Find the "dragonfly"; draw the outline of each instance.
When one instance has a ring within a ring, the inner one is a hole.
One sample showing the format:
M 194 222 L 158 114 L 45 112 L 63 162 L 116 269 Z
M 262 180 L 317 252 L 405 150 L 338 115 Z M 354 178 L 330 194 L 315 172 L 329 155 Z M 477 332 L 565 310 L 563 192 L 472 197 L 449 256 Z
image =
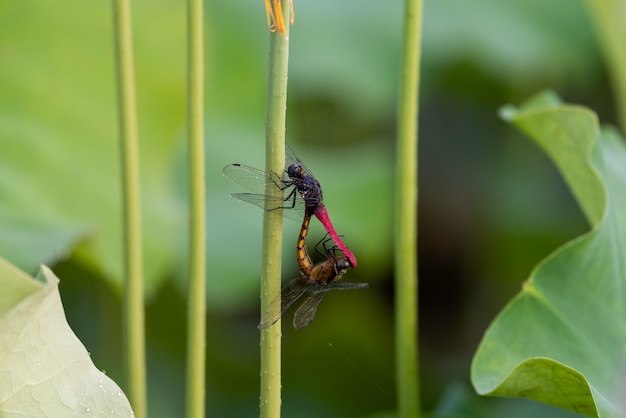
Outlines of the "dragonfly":
M 320 184 L 313 174 L 295 154 L 291 148 L 286 144 L 285 172 L 281 175 L 271 172 L 267 172 L 242 164 L 229 164 L 223 170 L 223 174 L 232 181 L 248 189 L 254 193 L 240 193 L 230 194 L 233 198 L 250 203 L 269 211 L 280 209 L 289 209 L 282 212 L 287 218 L 298 221 L 305 215 L 309 216 L 313 215 L 318 218 L 332 239 L 347 258 L 352 269 L 357 266 L 356 258 L 343 242 L 336 232 L 323 202 L 323 194 Z M 276 188 L 283 193 L 277 193 L 280 197 L 266 196 L 267 187 Z
M 308 233 L 311 216 L 305 214 L 298 240 L 296 250 L 301 276 L 293 279 L 283 286 L 280 296 L 275 298 L 268 306 L 258 327 L 260 330 L 275 324 L 291 306 L 307 292 L 308 296 L 294 313 L 293 325 L 296 330 L 308 326 L 314 319 L 318 306 L 326 293 L 331 290 L 359 289 L 368 287 L 369 283 L 345 282 L 340 282 L 341 277 L 351 266 L 350 261 L 345 254 L 337 255 L 338 249 L 336 245 L 328 249 L 327 244 L 331 239 L 326 236 L 316 244 L 315 249 L 320 255 L 325 256 L 326 260 L 316 264 L 313 263 L 306 249 L 306 238 Z M 325 251 L 319 250 L 321 245 Z

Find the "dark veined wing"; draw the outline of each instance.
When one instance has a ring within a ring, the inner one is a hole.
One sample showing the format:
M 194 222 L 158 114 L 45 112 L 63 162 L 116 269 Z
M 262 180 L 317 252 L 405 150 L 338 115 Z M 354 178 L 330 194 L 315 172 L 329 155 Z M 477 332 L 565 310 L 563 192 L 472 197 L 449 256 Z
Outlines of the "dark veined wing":
M 295 329 L 299 329 L 308 326 L 313 320 L 316 314 L 318 306 L 326 293 L 332 290 L 339 290 L 356 289 L 369 287 L 369 283 L 343 282 L 334 282 L 324 286 L 317 285 L 314 287 L 310 287 L 308 290 L 311 294 L 307 297 L 294 314 L 293 324 Z
M 315 178 L 314 174 L 312 172 L 297 156 L 294 152 L 292 148 L 287 144 L 285 144 L 285 170 L 292 164 L 299 164 L 302 168 L 303 174 Z
M 275 173 L 267 172 L 242 164 L 230 164 L 223 168 L 223 172 L 224 176 L 236 183 L 257 194 L 265 195 L 267 184 L 280 190 L 284 189 L 284 184 L 283 180 L 289 180 Z
M 295 329 L 299 329 L 308 326 L 313 320 L 316 314 L 318 305 L 321 301 L 326 293 L 326 289 L 320 289 L 319 291 L 315 291 L 310 294 L 298 308 L 294 314 L 293 325 Z
M 295 278 L 285 284 L 281 290 L 280 298 L 276 297 L 266 309 L 258 328 L 263 329 L 272 325 L 280 319 L 285 312 L 292 306 L 294 302 L 302 296 L 309 288 L 312 284 L 301 278 Z
M 352 282 L 348 282 L 336 281 L 338 282 L 333 282 L 327 285 L 324 291 L 337 290 L 360 289 L 369 287 L 369 283 Z
M 300 222 L 304 216 L 305 208 L 305 202 L 294 186 L 286 186 L 286 182 L 294 182 L 289 179 L 283 179 L 274 173 L 270 173 L 248 166 L 240 164 L 229 164 L 222 170 L 225 177 L 255 193 L 240 193 L 230 194 L 233 198 L 253 204 L 265 210 L 274 210 L 280 208 L 287 209 L 283 213 L 287 218 Z M 274 189 L 281 197 L 266 197 L 265 193 L 268 186 Z
M 263 209 L 271 211 L 279 208 L 283 208 L 283 215 L 287 218 L 298 222 L 302 221 L 305 211 L 305 203 L 298 193 L 295 200 L 291 199 L 285 200 L 278 198 L 266 197 L 265 195 L 249 193 L 235 193 L 230 195 L 232 198 L 249 203 L 253 204 Z

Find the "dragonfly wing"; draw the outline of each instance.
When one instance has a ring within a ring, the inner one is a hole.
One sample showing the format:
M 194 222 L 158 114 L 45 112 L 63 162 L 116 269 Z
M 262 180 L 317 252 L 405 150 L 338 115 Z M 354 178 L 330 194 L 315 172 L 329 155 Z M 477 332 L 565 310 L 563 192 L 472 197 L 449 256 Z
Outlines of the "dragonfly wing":
M 233 198 L 253 204 L 263 209 L 270 210 L 274 210 L 280 208 L 289 209 L 284 212 L 285 217 L 300 222 L 304 215 L 306 205 L 304 200 L 301 195 L 297 191 L 294 186 L 288 187 L 284 190 L 285 184 L 280 176 L 274 173 L 270 173 L 248 166 L 240 164 L 229 164 L 223 170 L 223 174 L 232 181 L 255 193 L 240 193 L 230 194 Z M 266 197 L 267 186 L 281 190 L 280 197 Z M 292 181 L 289 178 L 284 181 Z
M 249 203 L 253 204 L 263 209 L 270 211 L 283 208 L 283 215 L 287 218 L 294 221 L 301 222 L 303 218 L 305 210 L 305 201 L 298 195 L 295 204 L 292 208 L 292 203 L 279 198 L 267 197 L 261 194 L 245 193 L 235 193 L 230 195 L 232 198 Z
M 335 282 L 320 288 L 316 286 L 313 291 L 311 287 L 307 289 L 310 294 L 296 311 L 294 315 L 293 325 L 295 329 L 299 329 L 308 326 L 313 320 L 316 314 L 318 306 L 326 293 L 332 290 L 337 290 L 356 289 L 369 287 L 369 283 L 341 282 Z
M 333 282 L 326 286 L 326 291 L 335 290 L 359 289 L 369 287 L 369 283 L 349 282 L 343 282 L 339 281 L 337 282 Z
M 319 304 L 326 293 L 325 289 L 320 291 L 316 291 L 309 295 L 301 305 L 296 311 L 294 315 L 293 324 L 295 329 L 299 329 L 308 326 L 312 322 L 314 318 Z
M 266 185 L 274 186 L 280 189 L 284 187 L 282 182 L 283 177 L 273 173 L 269 173 L 246 165 L 238 164 L 231 164 L 224 167 L 223 172 L 225 177 L 255 193 L 262 194 L 266 194 Z
M 291 147 L 287 144 L 285 144 L 285 168 L 288 168 L 292 164 L 297 164 L 301 166 L 304 174 L 313 177 L 315 177 L 312 172 L 297 156 Z
M 265 311 L 261 322 L 258 327 L 260 330 L 266 328 L 272 325 L 280 319 L 285 312 L 292 306 L 294 302 L 298 299 L 307 291 L 311 284 L 300 278 L 294 278 L 285 285 L 284 285 L 281 291 L 280 298 L 277 296 L 268 306 Z
M 281 198 L 277 198 L 266 196 L 262 194 L 246 193 L 235 193 L 230 195 L 231 197 L 236 199 L 240 201 L 244 201 L 255 205 L 263 209 L 270 210 L 268 211 L 274 210 L 285 207 L 285 201 Z

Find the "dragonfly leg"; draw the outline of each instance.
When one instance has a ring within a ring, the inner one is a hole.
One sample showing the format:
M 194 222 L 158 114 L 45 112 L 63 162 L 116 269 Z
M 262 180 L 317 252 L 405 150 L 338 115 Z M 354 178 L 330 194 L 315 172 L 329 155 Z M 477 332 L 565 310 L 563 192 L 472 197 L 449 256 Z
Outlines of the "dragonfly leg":
M 298 192 L 296 187 L 294 187 L 289 194 L 285 200 L 286 203 L 289 199 L 291 201 L 290 206 L 287 206 L 287 205 L 283 208 L 291 209 L 295 207 L 296 203 L 297 194 Z
M 288 195 L 283 201 L 288 203 L 286 205 L 273 208 L 266 210 L 287 209 L 293 209 L 296 205 L 297 192 L 297 188 L 294 187 L 289 193 Z M 283 181 L 285 187 L 282 187 L 281 190 L 284 190 L 289 187 L 294 185 Z
M 279 175 L 271 171 L 270 175 L 270 179 L 273 184 L 278 188 L 281 190 L 283 190 L 290 186 L 289 185 L 285 185 L 286 181 L 282 179 Z
M 329 253 L 328 249 L 326 247 L 326 242 L 331 238 L 328 238 L 329 234 L 327 232 L 322 239 L 318 242 L 317 242 L 315 246 L 315 250 L 320 256 L 324 257 L 328 257 Z M 323 253 L 320 249 L 320 245 L 324 247 L 324 251 Z
M 282 199 L 286 203 L 285 205 L 268 208 L 265 210 L 271 211 L 279 209 L 292 209 L 296 207 L 297 189 L 294 187 L 289 193 L 286 198 Z M 274 182 L 280 190 L 284 190 L 294 185 L 288 182 L 283 180 L 279 180 L 283 183 L 281 187 Z
M 315 251 L 323 257 L 335 256 L 338 247 L 335 245 L 329 248 L 327 246 L 328 243 L 334 241 L 329 237 L 329 233 L 326 233 L 324 237 L 315 245 Z M 324 248 L 324 252 L 320 251 L 320 246 Z M 341 234 L 340 237 L 344 237 Z

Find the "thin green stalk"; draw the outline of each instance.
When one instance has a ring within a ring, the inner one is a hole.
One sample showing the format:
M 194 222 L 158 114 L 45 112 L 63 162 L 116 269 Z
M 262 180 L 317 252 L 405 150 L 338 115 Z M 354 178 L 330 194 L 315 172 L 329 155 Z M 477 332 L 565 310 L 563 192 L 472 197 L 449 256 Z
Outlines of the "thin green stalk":
M 133 56 L 130 8 L 127 0 L 117 0 L 113 1 L 115 42 L 117 62 L 117 71 L 121 144 L 123 204 L 123 215 L 125 259 L 124 326 L 125 331 L 126 359 L 130 400 L 137 418 L 145 418 L 147 414 L 144 319 L 141 214 L 139 176 L 139 161 Z
M 418 312 L 417 308 L 418 294 L 417 261 L 417 143 L 420 51 L 421 35 L 422 0 L 405 0 L 404 40 L 399 100 L 396 187 L 395 235 L 396 307 L 395 317 L 396 325 L 396 368 L 398 391 L 398 404 L 399 416 L 405 418 L 419 417 L 421 413 L 418 370 Z
M 624 39 L 626 39 L 626 8 L 623 0 L 587 0 L 588 7 L 594 17 L 596 29 L 599 35 L 600 40 L 614 88 L 613 90 L 616 102 L 619 121 L 623 131 L 626 130 L 626 48 L 624 48 Z
M 188 131 L 189 203 L 190 210 L 189 223 L 189 271 L 187 365 L 187 417 L 192 418 L 205 418 L 205 370 L 206 360 L 205 356 L 206 340 L 206 263 L 205 259 L 206 249 L 205 190 L 205 159 L 203 113 L 204 88 L 203 43 L 203 7 L 202 0 L 188 0 Z
M 270 172 L 282 173 L 284 169 L 285 129 L 288 65 L 288 41 L 289 25 L 287 24 L 285 37 L 277 32 L 270 34 L 269 68 L 266 110 L 266 170 Z M 261 375 L 260 418 L 280 418 L 281 396 L 281 320 L 272 326 L 261 330 Z M 261 290 L 261 312 L 263 312 L 275 296 L 280 293 L 281 283 L 282 221 L 282 210 L 264 212 L 263 227 L 263 236 Z M 289 17 L 289 1 L 283 1 L 283 14 Z M 279 192 L 268 187 L 267 194 L 274 195 Z

